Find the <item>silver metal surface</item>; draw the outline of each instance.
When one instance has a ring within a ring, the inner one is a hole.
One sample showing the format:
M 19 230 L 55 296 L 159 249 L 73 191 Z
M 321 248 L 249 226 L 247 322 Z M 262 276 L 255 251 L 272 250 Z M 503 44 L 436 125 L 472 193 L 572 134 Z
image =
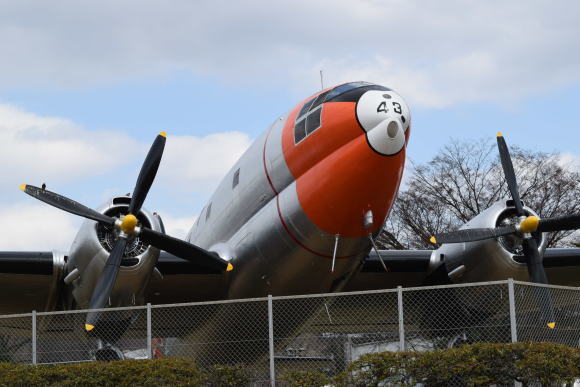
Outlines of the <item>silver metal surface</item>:
M 32 311 L 32 324 L 31 331 L 32 353 L 32 364 L 35 365 L 37 364 L 37 326 L 36 311 Z
M 405 338 L 404 314 L 403 298 L 402 287 L 398 285 L 397 290 L 397 296 L 398 312 L 399 334 L 399 351 L 406 351 Z
M 508 289 L 510 316 L 511 342 L 518 342 L 517 334 L 516 311 L 515 301 L 514 286 L 514 281 L 510 278 L 508 281 Z
M 482 241 L 442 245 L 432 257 L 432 267 L 436 268 L 440 264 L 439 259 L 442 255 L 446 270 L 450 273 L 464 265 L 466 270 L 462 270 L 462 275 L 451 278 L 456 282 L 467 283 L 512 278 L 525 281 L 529 280 L 526 263 L 517 262 L 513 253 L 507 250 L 505 246 L 497 239 L 491 239 Z M 508 206 L 508 200 L 500 200 L 461 227 L 461 229 L 476 228 L 492 228 L 497 226 L 498 220 L 506 211 L 512 211 L 512 207 Z M 547 239 L 542 236 L 538 249 L 542 252 L 546 248 Z M 537 215 L 531 208 L 523 207 L 529 215 Z
M 332 258 L 331 272 L 334 272 L 336 258 L 338 246 L 338 244 L 340 236 L 341 235 L 337 234 L 335 236 L 335 241 Z
M 151 308 L 151 304 L 147 302 L 147 317 L 146 315 L 147 321 L 147 356 L 150 360 L 151 359 L 153 358 L 152 349 L 152 327 Z
M 94 288 L 109 256 L 108 252 L 99 240 L 97 233 L 97 223 L 87 219 L 82 225 L 74 240 L 69 253 L 66 268 L 67 278 L 70 273 L 77 271 L 78 275 L 70 281 L 66 308 L 82 308 L 88 306 Z M 135 301 L 140 304 L 144 304 L 144 293 L 155 264 L 159 255 L 159 250 L 150 246 L 143 252 L 134 258 L 129 265 L 121 264 L 116 283 L 110 298 L 111 306 L 120 306 L 133 305 Z M 102 213 L 108 213 L 116 211 L 128 206 L 128 197 L 115 197 L 97 209 Z M 154 231 L 162 231 L 158 218 L 143 208 L 138 216 L 146 220 Z M 121 231 L 117 237 L 125 237 Z
M 372 235 L 373 234 L 369 234 L 369 239 L 372 245 L 373 249 L 377 255 L 382 266 L 385 271 L 389 271 L 388 270 L 384 261 L 378 248 L 377 247 Z
M 365 214 L 363 218 L 363 225 L 365 229 L 367 229 L 371 228 L 374 222 L 373 214 L 372 210 L 368 210 Z
M 63 280 L 66 285 L 70 285 L 72 282 L 80 277 L 80 272 L 77 267 L 67 274 L 67 275 Z
M 269 356 L 270 378 L 270 382 L 271 386 L 275 386 L 276 382 L 275 368 L 275 364 L 274 333 L 274 329 L 272 301 L 272 296 L 268 294 L 268 322 L 269 352 Z

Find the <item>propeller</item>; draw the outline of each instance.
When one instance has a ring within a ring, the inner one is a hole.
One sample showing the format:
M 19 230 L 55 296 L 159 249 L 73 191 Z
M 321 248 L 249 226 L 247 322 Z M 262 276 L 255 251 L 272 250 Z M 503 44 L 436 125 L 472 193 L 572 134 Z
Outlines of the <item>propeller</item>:
M 502 134 L 498 132 L 497 141 L 500 158 L 509 191 L 514 202 L 515 211 L 519 219 L 518 224 L 488 228 L 464 229 L 446 233 L 436 234 L 429 240 L 434 244 L 471 242 L 495 238 L 502 236 L 516 233 L 523 236 L 522 245 L 527 266 L 529 277 L 531 282 L 544 285 L 549 283 L 542 263 L 543 259 L 538 250 L 538 245 L 531 233 L 538 232 L 547 232 L 576 229 L 580 228 L 580 214 L 575 214 L 541 219 L 535 216 L 526 216 L 520 197 L 515 174 L 507 145 Z M 535 292 L 538 303 L 543 314 L 543 318 L 549 328 L 555 328 L 555 321 L 549 287 L 536 287 Z
M 33 197 L 53 206 L 73 214 L 84 217 L 115 228 L 118 233 L 118 237 L 111 251 L 94 289 L 89 305 L 89 309 L 100 309 L 105 307 L 114 287 L 126 246 L 129 240 L 138 236 L 142 241 L 181 258 L 213 270 L 226 271 L 234 270 L 232 264 L 222 259 L 216 254 L 182 240 L 177 239 L 151 229 L 140 226 L 137 216 L 143 204 L 156 175 L 163 153 L 166 140 L 166 132 L 161 132 L 156 138 L 149 151 L 141 168 L 133 193 L 127 214 L 118 218 L 110 217 L 63 196 L 45 189 L 24 184 L 20 186 L 21 190 Z M 85 325 L 86 332 L 93 331 L 100 317 L 100 312 L 92 311 L 87 314 Z

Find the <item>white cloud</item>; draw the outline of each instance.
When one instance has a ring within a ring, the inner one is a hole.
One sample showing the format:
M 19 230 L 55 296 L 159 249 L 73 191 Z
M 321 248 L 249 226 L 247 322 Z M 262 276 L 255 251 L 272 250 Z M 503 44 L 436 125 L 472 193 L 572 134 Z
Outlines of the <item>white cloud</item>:
M 247 134 L 239 132 L 227 132 L 212 134 L 204 137 L 186 136 L 174 136 L 168 137 L 162 162 L 159 169 L 158 178 L 160 184 L 167 184 L 173 191 L 186 192 L 199 191 L 205 192 L 213 190 L 227 172 L 251 144 L 251 140 Z
M 37 203 L 29 198 L 27 202 L 10 202 L 20 192 L 15 188 L 22 182 L 40 185 L 46 181 L 51 188 L 56 184 L 92 176 L 90 186 L 75 187 L 80 193 L 86 192 L 95 198 L 94 187 L 100 187 L 96 193 L 101 200 L 106 200 L 115 195 L 131 190 L 137 175 L 131 178 L 130 184 L 121 191 L 117 187 L 115 170 L 121 163 L 143 158 L 151 143 L 141 143 L 125 134 L 86 130 L 67 119 L 39 116 L 13 106 L 0 104 L 0 163 L 2 170 L 0 177 L 0 250 L 45 250 L 56 249 L 67 251 L 82 219 L 42 203 Z M 249 136 L 240 132 L 224 132 L 200 138 L 192 136 L 169 136 L 163 158 L 154 187 L 159 189 L 146 204 L 163 212 L 168 234 L 184 238 L 196 218 L 173 216 L 183 203 L 174 204 L 166 193 L 170 192 L 172 199 L 208 195 L 250 144 Z
M 225 81 L 257 86 L 279 86 L 307 93 L 318 87 L 318 69 L 323 68 L 329 82 L 364 78 L 394 86 L 413 103 L 429 106 L 444 106 L 463 101 L 512 99 L 580 81 L 580 53 L 577 49 L 576 36 L 580 35 L 580 25 L 577 21 L 580 3 L 572 2 L 533 1 L 492 2 L 448 0 L 429 2 L 414 0 L 367 1 L 325 0 L 314 2 L 299 0 L 277 2 L 173 1 L 170 7 L 162 1 L 101 1 L 97 3 L 80 3 L 70 0 L 57 3 L 0 1 L 0 51 L 4 60 L 0 62 L 0 82 L 4 87 L 30 85 L 56 85 L 68 87 L 81 87 L 183 69 Z
M 12 205 L 0 205 L 0 251 L 57 251 L 68 252 L 70 247 L 83 219 L 43 204 L 31 204 L 18 202 Z M 175 217 L 166 212 L 161 212 L 167 234 L 177 238 L 184 239 L 197 217 Z
M 85 130 L 69 120 L 61 118 L 39 116 L 22 110 L 12 105 L 0 104 L 0 164 L 3 168 L 3 172 L 0 176 L 0 186 L 16 188 L 19 183 L 34 183 L 38 185 L 43 182 L 56 183 L 70 180 L 83 176 L 92 176 L 101 174 L 133 157 L 142 147 L 134 140 L 123 134 L 103 131 L 91 131 Z
M 67 252 L 80 226 L 83 219 L 43 204 L 32 204 L 17 203 L 13 204 L 0 206 L 0 251 L 49 251 L 54 250 Z

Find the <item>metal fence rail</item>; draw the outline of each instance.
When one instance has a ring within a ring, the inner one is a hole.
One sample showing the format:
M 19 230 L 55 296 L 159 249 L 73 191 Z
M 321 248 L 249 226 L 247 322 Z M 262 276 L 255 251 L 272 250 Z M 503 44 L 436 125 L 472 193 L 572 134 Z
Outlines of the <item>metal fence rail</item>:
M 202 367 L 218 364 L 241 364 L 255 382 L 269 384 L 287 372 L 295 370 L 314 370 L 333 376 L 364 354 L 372 352 L 407 350 L 428 350 L 456 346 L 461 343 L 488 342 L 547 341 L 580 347 L 580 288 L 548 286 L 557 323 L 555 330 L 544 325 L 538 299 L 540 285 L 507 280 L 497 282 L 328 294 L 261 298 L 241 300 L 104 309 L 101 317 L 99 338 L 88 336 L 83 329 L 86 311 L 53 312 L 0 316 L 0 361 L 36 364 L 79 362 L 119 357 L 130 358 L 180 357 L 193 359 Z

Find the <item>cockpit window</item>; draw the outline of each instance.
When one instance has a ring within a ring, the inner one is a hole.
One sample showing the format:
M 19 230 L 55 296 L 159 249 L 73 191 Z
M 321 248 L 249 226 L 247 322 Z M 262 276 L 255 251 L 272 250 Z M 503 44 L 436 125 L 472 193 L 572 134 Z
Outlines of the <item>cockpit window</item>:
M 300 111 L 296 120 L 294 129 L 295 131 L 295 143 L 298 143 L 321 126 L 321 121 L 322 103 L 324 102 L 329 91 L 326 91 L 306 102 Z
M 339 95 L 347 91 L 349 91 L 360 87 L 372 85 L 370 83 L 364 82 L 351 82 L 353 83 L 349 83 L 343 84 L 332 89 L 328 96 L 329 100 L 334 98 Z
M 365 82 L 354 82 L 338 86 L 331 91 L 326 98 L 325 102 L 357 102 L 361 95 L 370 90 L 390 91 L 391 89 L 387 88 L 383 86 L 373 84 Z
M 361 95 L 370 90 L 376 90 L 389 91 L 392 89 L 366 82 L 353 82 L 338 86 L 321 94 L 307 101 L 303 106 L 297 116 L 294 127 L 295 135 L 295 144 L 297 144 L 321 126 L 321 115 L 323 102 L 357 102 Z

